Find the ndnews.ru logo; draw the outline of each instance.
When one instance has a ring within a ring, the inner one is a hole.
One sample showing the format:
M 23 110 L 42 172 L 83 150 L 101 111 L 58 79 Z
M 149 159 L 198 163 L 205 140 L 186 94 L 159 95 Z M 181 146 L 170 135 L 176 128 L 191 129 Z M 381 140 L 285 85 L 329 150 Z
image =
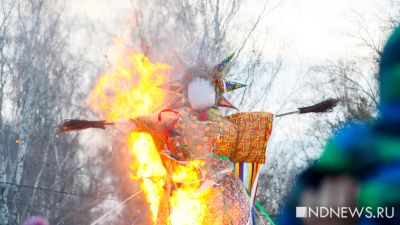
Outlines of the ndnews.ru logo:
M 395 214 L 394 207 L 377 207 L 375 210 L 371 207 L 359 207 L 361 208 L 353 207 L 296 207 L 296 217 L 299 218 L 359 218 L 363 217 L 368 218 L 389 218 L 387 219 L 393 218 Z

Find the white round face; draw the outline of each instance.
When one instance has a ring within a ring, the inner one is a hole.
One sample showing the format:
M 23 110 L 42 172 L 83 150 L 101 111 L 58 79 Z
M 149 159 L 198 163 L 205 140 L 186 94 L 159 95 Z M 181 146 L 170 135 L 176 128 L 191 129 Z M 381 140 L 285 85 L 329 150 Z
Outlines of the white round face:
M 216 95 L 214 87 L 211 82 L 211 81 L 204 79 L 200 78 L 196 78 L 188 84 L 188 98 L 189 102 L 193 108 L 193 109 L 198 110 L 203 110 L 211 107 L 215 105 L 216 103 Z

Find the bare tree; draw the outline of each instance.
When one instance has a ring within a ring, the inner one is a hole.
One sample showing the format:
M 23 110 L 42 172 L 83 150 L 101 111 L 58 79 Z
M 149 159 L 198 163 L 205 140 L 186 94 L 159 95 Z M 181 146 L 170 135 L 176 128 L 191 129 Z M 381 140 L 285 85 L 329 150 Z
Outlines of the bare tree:
M 4 183 L 7 179 L 7 168 L 10 162 L 10 149 L 6 147 L 8 147 L 13 136 L 15 137 L 15 133 L 10 129 L 9 125 L 5 123 L 4 115 L 4 111 L 5 105 L 4 101 L 6 98 L 7 90 L 6 85 L 10 78 L 10 74 L 12 73 L 11 61 L 11 57 L 7 55 L 7 47 L 10 43 L 11 35 L 10 27 L 13 14 L 15 7 L 15 2 L 11 1 L 2 1 L 1 4 L 0 29 L 0 137 L 1 137 L 0 141 L 1 151 L 0 157 L 1 162 L 0 169 L 0 189 L 0 202 L 1 206 L 0 215 L 0 224 L 8 224 L 8 217 L 9 209 L 7 203 L 7 187 Z
M 80 105 L 84 104 L 78 84 L 82 81 L 80 75 L 87 62 L 77 53 L 70 50 L 69 36 L 71 25 L 63 14 L 65 5 L 63 0 L 32 0 L 30 1 L 1 1 L 0 34 L 0 147 L 1 156 L 0 177 L 0 224 L 18 224 L 28 216 L 40 214 L 48 217 L 52 223 L 83 224 L 88 223 L 90 219 L 86 216 L 94 205 L 105 199 L 96 197 L 104 188 L 99 184 L 100 176 L 92 176 L 98 169 L 98 165 L 89 162 L 97 160 L 93 157 L 89 158 L 83 157 L 79 143 L 79 138 L 76 134 L 55 138 L 55 132 L 60 119 L 81 113 Z M 69 216 L 75 211 L 74 217 Z

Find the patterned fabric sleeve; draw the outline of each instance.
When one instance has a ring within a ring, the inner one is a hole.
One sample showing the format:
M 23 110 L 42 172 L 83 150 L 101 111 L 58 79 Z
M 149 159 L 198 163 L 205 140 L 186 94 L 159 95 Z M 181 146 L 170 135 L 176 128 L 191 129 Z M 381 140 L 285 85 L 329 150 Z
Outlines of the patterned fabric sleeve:
M 258 163 L 262 164 L 265 163 L 265 155 L 267 143 L 272 131 L 273 114 L 266 112 L 247 112 L 243 113 L 236 113 L 229 116 L 226 118 L 236 125 L 237 133 L 237 141 L 236 146 L 232 153 L 231 157 L 230 157 L 233 162 L 243 162 Z
M 164 148 L 164 144 L 166 140 L 166 133 L 173 125 L 177 118 L 178 117 L 174 114 L 170 113 L 163 113 L 161 116 L 153 115 L 136 117 L 136 118 L 132 120 L 135 124 L 136 128 L 135 131 L 140 132 L 144 132 L 149 133 L 152 137 L 155 144 L 158 150 L 160 150 Z

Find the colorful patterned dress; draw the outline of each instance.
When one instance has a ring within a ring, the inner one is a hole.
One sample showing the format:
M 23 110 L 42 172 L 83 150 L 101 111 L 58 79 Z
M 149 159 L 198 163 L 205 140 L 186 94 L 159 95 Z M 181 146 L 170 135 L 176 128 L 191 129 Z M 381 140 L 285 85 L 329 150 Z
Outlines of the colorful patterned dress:
M 170 153 L 174 155 L 180 160 L 190 161 L 199 159 L 204 160 L 205 164 L 203 168 L 206 173 L 206 179 L 214 183 L 205 189 L 211 190 L 207 196 L 207 211 L 203 223 L 209 225 L 238 225 L 251 224 L 250 213 L 250 203 L 248 195 L 241 181 L 233 172 L 235 162 L 265 163 L 265 156 L 266 146 L 272 130 L 272 120 L 273 116 L 271 113 L 263 112 L 236 113 L 226 117 L 220 116 L 217 108 L 212 108 L 207 110 L 208 120 L 199 120 L 196 112 L 185 112 L 180 114 L 179 119 L 176 115 L 169 113 L 160 114 L 158 118 L 152 117 L 142 117 L 135 119 L 135 123 L 139 131 L 145 131 L 151 134 L 156 145 L 160 151 L 167 148 Z

